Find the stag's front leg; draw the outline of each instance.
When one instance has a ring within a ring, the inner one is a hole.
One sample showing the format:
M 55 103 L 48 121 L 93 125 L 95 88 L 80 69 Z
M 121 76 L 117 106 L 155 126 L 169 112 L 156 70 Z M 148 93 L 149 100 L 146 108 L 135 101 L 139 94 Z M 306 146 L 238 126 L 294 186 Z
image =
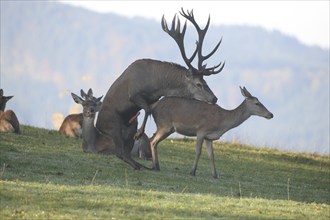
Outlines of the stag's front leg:
M 199 159 L 199 158 L 201 154 L 202 146 L 204 138 L 205 137 L 201 137 L 197 136 L 196 145 L 196 154 L 195 159 L 192 170 L 191 170 L 190 174 L 194 176 L 195 176 L 196 172 Z
M 138 95 L 130 97 L 130 100 L 139 107 L 145 111 L 145 115 L 143 121 L 143 122 L 140 128 L 139 128 L 134 136 L 135 141 L 136 140 L 140 138 L 143 134 L 145 130 L 146 123 L 149 115 L 151 114 L 151 110 L 150 106 L 143 96 L 141 95 Z

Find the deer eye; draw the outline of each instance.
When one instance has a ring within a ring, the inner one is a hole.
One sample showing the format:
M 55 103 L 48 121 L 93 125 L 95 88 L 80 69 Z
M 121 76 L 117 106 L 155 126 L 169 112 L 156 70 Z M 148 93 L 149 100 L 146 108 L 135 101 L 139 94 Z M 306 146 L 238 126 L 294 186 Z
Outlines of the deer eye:
M 201 89 L 202 89 L 203 86 L 201 85 L 203 84 L 197 83 L 196 86 Z
M 258 102 L 256 103 L 254 104 L 258 106 L 261 104 Z

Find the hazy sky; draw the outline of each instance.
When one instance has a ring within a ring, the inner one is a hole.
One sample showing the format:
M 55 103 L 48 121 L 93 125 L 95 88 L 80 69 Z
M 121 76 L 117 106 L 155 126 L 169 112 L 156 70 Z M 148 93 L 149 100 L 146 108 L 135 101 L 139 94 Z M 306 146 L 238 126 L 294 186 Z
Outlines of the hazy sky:
M 194 9 L 195 19 L 201 23 L 205 23 L 209 14 L 211 15 L 211 24 L 246 24 L 256 26 L 261 26 L 269 30 L 278 30 L 286 34 L 297 37 L 302 42 L 309 45 L 316 45 L 329 49 L 329 16 L 330 0 L 325 0 L 319 1 L 315 0 L 305 1 L 251 1 L 247 0 L 243 1 L 111 1 L 86 1 L 73 0 L 69 1 L 61 1 L 74 5 L 79 6 L 102 13 L 111 12 L 131 17 L 136 16 L 141 16 L 159 21 L 164 13 L 167 20 L 171 20 L 174 14 L 178 12 L 182 6 L 186 10 Z

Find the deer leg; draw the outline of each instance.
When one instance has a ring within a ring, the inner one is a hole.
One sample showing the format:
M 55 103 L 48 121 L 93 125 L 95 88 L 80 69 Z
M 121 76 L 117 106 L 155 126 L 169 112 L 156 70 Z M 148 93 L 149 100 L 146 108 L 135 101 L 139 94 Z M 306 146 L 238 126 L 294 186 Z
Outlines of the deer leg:
M 130 97 L 130 100 L 139 107 L 145 111 L 145 114 L 142 125 L 141 126 L 137 131 L 134 137 L 135 140 L 139 139 L 143 134 L 145 130 L 146 123 L 149 115 L 151 114 L 151 110 L 150 106 L 142 95 L 137 95 Z
M 129 164 L 131 166 L 136 170 L 138 170 L 143 167 L 144 168 L 149 170 L 153 170 L 151 168 L 147 167 L 142 164 L 138 163 L 138 162 L 131 158 L 131 156 L 127 155 L 116 155 L 117 157 L 121 159 L 125 162 Z
M 206 140 L 207 152 L 210 159 L 211 165 L 212 176 L 215 178 L 218 178 L 217 172 L 215 166 L 214 158 L 213 145 L 213 141 L 209 140 Z
M 104 150 L 104 153 L 111 153 L 115 152 L 115 155 L 122 160 L 130 165 L 133 169 L 138 170 L 142 167 L 142 165 L 135 161 L 130 157 L 130 150 L 132 149 L 128 150 L 125 145 L 126 144 L 128 144 L 124 136 L 123 135 L 123 130 L 126 135 L 129 136 L 129 134 L 125 133 L 130 131 L 130 130 L 126 128 L 120 127 L 123 125 L 118 124 L 119 129 L 117 128 L 112 130 L 111 135 L 108 136 L 111 136 L 113 142 L 114 148 L 109 148 Z
M 145 128 L 147 121 L 148 117 L 150 114 L 149 112 L 148 115 L 146 111 L 145 110 L 145 114 L 141 127 L 139 128 L 134 136 L 134 139 L 137 140 L 142 136 L 145 130 Z
M 157 130 L 157 131 L 153 136 L 151 139 L 150 143 L 152 156 L 153 168 L 155 170 L 159 171 L 160 169 L 158 157 L 158 151 L 157 153 L 158 143 L 160 142 L 169 136 L 169 135 L 174 132 L 172 130 L 168 131 L 164 130 Z
M 191 170 L 190 174 L 194 176 L 195 176 L 197 168 L 197 163 L 198 165 L 199 158 L 201 154 L 202 146 L 204 139 L 204 137 L 201 137 L 197 136 L 196 145 L 196 154 L 195 159 L 192 170 Z

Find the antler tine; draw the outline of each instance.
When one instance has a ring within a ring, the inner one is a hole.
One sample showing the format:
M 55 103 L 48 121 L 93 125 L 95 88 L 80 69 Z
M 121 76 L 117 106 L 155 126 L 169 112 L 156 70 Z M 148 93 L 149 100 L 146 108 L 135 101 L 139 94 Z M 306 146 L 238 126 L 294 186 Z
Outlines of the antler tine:
M 206 68 L 206 65 L 204 65 L 203 75 L 209 76 L 208 75 L 216 74 L 222 71 L 225 65 L 225 62 L 222 63 L 221 61 L 219 64 L 215 66 L 210 68 Z M 215 69 L 220 68 L 217 70 Z
M 194 16 L 193 10 L 185 12 L 183 8 L 181 8 L 180 14 L 188 20 L 193 24 L 198 34 L 198 41 L 196 41 L 198 54 L 198 73 L 202 74 L 203 75 L 208 75 L 215 74 L 220 72 L 224 66 L 220 64 L 214 67 L 210 68 L 206 68 L 206 64 L 203 65 L 203 62 L 212 56 L 218 49 L 222 41 L 222 37 L 220 40 L 213 50 L 208 54 L 204 56 L 202 54 L 202 47 L 205 36 L 210 24 L 210 14 L 207 21 L 207 23 L 204 28 L 204 29 L 200 28 L 195 19 Z M 221 69 L 215 70 L 216 68 L 220 67 L 221 65 Z
M 163 14 L 161 25 L 162 23 L 162 29 L 167 33 L 174 39 L 178 46 L 180 50 L 182 56 L 185 62 L 190 69 L 193 69 L 197 71 L 191 64 L 196 55 L 198 51 L 198 45 L 190 58 L 187 58 L 184 47 L 184 37 L 186 30 L 187 22 L 185 22 L 181 33 L 181 23 L 179 18 L 175 15 L 172 21 L 171 29 L 169 30 L 167 23 Z M 177 19 L 177 23 L 176 21 Z
M 222 38 L 221 38 L 217 45 L 215 47 L 208 55 L 204 56 L 202 56 L 204 60 L 205 60 L 211 57 L 217 50 L 222 42 Z
M 204 29 L 201 29 L 197 23 L 194 17 L 193 8 L 189 13 L 189 10 L 187 10 L 187 13 L 185 12 L 183 8 L 181 8 L 180 14 L 188 20 L 194 25 L 197 30 L 198 34 L 201 34 L 203 37 L 204 38 L 206 32 L 207 32 L 210 22 L 210 17 L 209 15 L 208 21 Z

